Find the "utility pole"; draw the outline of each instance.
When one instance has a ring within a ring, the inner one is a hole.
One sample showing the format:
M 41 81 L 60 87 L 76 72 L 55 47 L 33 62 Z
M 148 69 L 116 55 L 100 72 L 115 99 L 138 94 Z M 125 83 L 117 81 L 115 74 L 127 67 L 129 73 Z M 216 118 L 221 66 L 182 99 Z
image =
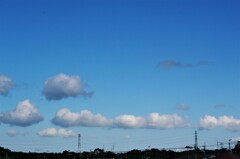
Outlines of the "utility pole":
M 198 146 L 198 142 L 197 131 L 195 131 L 195 142 L 194 149 L 197 150 Z
M 223 149 L 223 144 L 225 143 L 221 142 L 218 142 L 217 140 L 217 149 Z
M 220 142 L 220 146 L 222 147 L 219 148 L 223 149 L 223 147 L 224 143 L 222 142 Z
M 114 143 L 112 146 L 112 151 L 114 154 Z
M 81 134 L 78 134 L 78 152 L 81 159 Z
M 195 143 L 194 147 L 195 151 L 195 159 L 197 159 L 197 150 L 198 146 L 197 142 L 198 140 L 197 135 L 197 131 L 195 131 Z
M 231 139 L 229 139 L 229 144 L 228 142 L 229 146 L 229 152 L 231 152 Z
M 204 143 L 204 158 L 206 159 L 206 143 Z
M 114 154 L 114 143 L 112 146 L 112 153 Z M 112 159 L 114 159 L 114 155 L 113 157 Z

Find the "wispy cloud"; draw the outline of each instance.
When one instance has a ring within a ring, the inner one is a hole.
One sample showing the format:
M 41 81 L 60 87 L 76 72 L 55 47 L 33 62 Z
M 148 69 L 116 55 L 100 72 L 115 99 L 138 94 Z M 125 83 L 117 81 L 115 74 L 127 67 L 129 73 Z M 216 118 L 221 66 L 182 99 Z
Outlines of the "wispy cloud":
M 169 69 L 176 68 L 189 68 L 201 66 L 207 65 L 210 63 L 206 61 L 201 61 L 197 63 L 184 63 L 179 61 L 171 60 L 164 60 L 166 61 L 162 61 L 156 66 L 159 68 Z
M 42 137 L 53 137 L 60 136 L 68 138 L 69 137 L 76 137 L 77 135 L 73 130 L 69 130 L 62 128 L 58 130 L 54 128 L 47 128 L 47 129 L 39 131 L 40 132 L 37 132 L 38 135 Z
M 235 137 L 230 139 L 233 139 L 231 140 L 236 142 L 240 141 L 240 137 Z
M 14 83 L 12 79 L 4 75 L 1 75 L 0 73 L 0 95 L 5 96 L 7 96 L 12 88 L 14 87 Z
M 225 108 L 227 106 L 224 104 L 218 104 L 214 106 L 217 110 L 218 109 Z
M 13 129 L 9 129 L 6 133 L 9 137 L 22 136 L 26 136 L 29 134 L 26 132 L 17 132 L 17 131 Z
M 0 122 L 11 125 L 22 126 L 24 126 L 23 127 L 32 125 L 38 123 L 44 119 L 36 107 L 32 104 L 31 104 L 29 100 L 25 100 L 21 102 L 19 102 L 14 111 L 4 113 L 0 113 Z
M 181 105 L 177 105 L 175 108 L 178 110 L 185 111 L 190 110 L 190 106 L 189 106 L 185 104 L 180 104 Z
M 60 100 L 64 98 L 71 97 L 76 97 L 82 95 L 80 96 L 91 97 L 93 94 L 93 92 L 87 92 L 84 87 L 84 85 L 80 78 L 80 77 L 75 75 L 71 76 L 64 74 L 59 74 L 55 76 L 50 78 L 45 81 L 43 91 L 43 95 L 49 100 Z
M 95 127 L 117 128 L 137 128 L 158 129 L 164 129 L 180 127 L 186 127 L 190 125 L 180 116 L 176 114 L 164 114 L 162 115 L 158 113 L 150 113 L 148 117 L 146 118 L 140 116 L 136 116 L 127 114 L 121 115 L 118 116 L 113 119 L 108 119 L 102 115 L 100 114 L 94 114 L 88 110 L 84 110 L 78 113 L 76 113 L 72 112 L 68 109 L 65 108 L 58 111 L 52 121 L 53 124 L 58 125 L 64 127 L 76 126 Z
M 226 115 L 218 117 L 218 118 L 214 116 L 208 115 L 203 116 L 205 117 L 200 118 L 200 129 L 211 129 L 217 127 L 221 127 L 228 130 L 235 131 L 240 131 L 240 119 L 237 119 L 232 116 L 226 116 Z
M 12 130 L 8 130 L 7 133 L 7 135 L 10 137 L 16 136 L 17 134 L 17 132 L 16 131 L 11 129 Z

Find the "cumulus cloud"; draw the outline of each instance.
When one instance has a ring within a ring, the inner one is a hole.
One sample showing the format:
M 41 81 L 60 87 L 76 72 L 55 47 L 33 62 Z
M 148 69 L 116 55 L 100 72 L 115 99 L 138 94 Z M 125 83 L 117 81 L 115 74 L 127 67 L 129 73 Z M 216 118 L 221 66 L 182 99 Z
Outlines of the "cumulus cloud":
M 11 137 L 18 135 L 16 134 L 18 133 L 14 130 L 8 130 L 7 133 L 8 136 Z
M 58 111 L 52 121 L 53 124 L 58 125 L 64 127 L 76 126 L 97 127 L 118 128 L 140 128 L 159 129 L 163 129 L 180 127 L 184 127 L 188 126 L 186 121 L 183 118 L 176 114 L 168 115 L 161 115 L 158 113 L 152 113 L 146 118 L 138 116 L 130 115 L 126 114 L 118 116 L 113 119 L 108 119 L 100 114 L 94 114 L 87 110 L 84 110 L 78 113 L 76 113 L 72 112 L 68 109 L 65 108 Z
M 164 129 L 170 128 L 183 127 L 187 126 L 187 124 L 185 120 L 183 118 L 176 114 L 168 115 L 169 114 L 165 115 L 161 115 L 158 113 L 151 113 L 148 118 L 148 126 L 149 128 Z
M 37 134 L 40 136 L 47 137 L 45 136 L 49 137 L 53 137 L 58 135 L 58 133 L 56 129 L 54 128 L 49 128 L 38 132 Z
M 164 60 L 166 61 L 162 61 L 156 66 L 158 67 L 166 69 L 179 68 L 188 68 L 207 65 L 210 63 L 206 61 L 201 61 L 197 63 L 183 63 L 179 61 L 171 60 Z
M 114 127 L 125 128 L 141 128 L 160 129 L 166 129 L 170 128 L 183 127 L 187 126 L 186 122 L 183 118 L 176 114 L 170 115 L 161 115 L 158 113 L 153 113 L 149 114 L 148 118 L 139 117 L 131 115 L 122 115 L 115 118 L 113 125 Z
M 71 76 L 64 74 L 59 74 L 55 76 L 48 79 L 44 82 L 43 95 L 49 100 L 58 100 L 69 97 L 76 97 L 81 95 L 87 97 L 91 97 L 93 94 L 93 92 L 86 92 L 84 88 L 84 85 L 80 78 L 80 77 L 75 75 Z
M 221 116 L 217 118 L 213 116 L 207 115 L 203 116 L 205 117 L 200 118 L 200 129 L 211 129 L 217 127 L 221 127 L 225 129 L 227 129 L 233 131 L 240 131 L 240 119 L 237 119 L 232 116 L 225 116 L 227 115 Z
M 11 125 L 21 126 L 24 127 L 32 125 L 38 123 L 43 120 L 43 118 L 37 108 L 32 104 L 31 104 L 29 100 L 25 100 L 23 101 L 18 103 L 18 104 L 14 111 L 10 112 L 2 113 L 0 113 L 0 122 Z
M 102 127 L 110 125 L 111 121 L 110 121 L 106 118 L 100 114 L 94 114 L 91 112 L 87 110 L 82 110 L 81 112 L 77 113 L 72 112 L 68 109 L 67 108 L 63 108 L 58 111 L 52 121 L 55 125 L 59 125 L 64 127 L 73 126 L 79 126 L 98 127 Z
M 42 137 L 54 137 L 58 136 L 67 137 L 65 138 L 70 137 L 75 137 L 78 135 L 72 130 L 67 130 L 62 128 L 58 130 L 54 128 L 50 128 L 37 132 L 38 135 Z
M 218 119 L 216 117 L 208 115 L 203 116 L 205 117 L 200 118 L 200 128 L 209 129 L 211 129 L 217 126 L 218 126 Z
M 130 128 L 138 128 L 145 127 L 146 125 L 146 121 L 145 119 L 141 117 L 137 117 L 133 115 L 123 115 L 116 117 L 114 121 L 114 125 L 115 127 Z
M 4 75 L 0 75 L 0 95 L 5 96 L 7 96 L 12 88 L 14 87 L 14 84 L 12 79 Z

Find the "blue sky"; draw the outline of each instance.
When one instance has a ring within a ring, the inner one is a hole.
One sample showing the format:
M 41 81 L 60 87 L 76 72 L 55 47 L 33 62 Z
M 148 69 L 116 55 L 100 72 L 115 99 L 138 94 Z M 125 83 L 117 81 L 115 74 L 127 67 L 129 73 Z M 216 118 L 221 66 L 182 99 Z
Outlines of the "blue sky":
M 16 151 L 50 151 L 77 150 L 77 133 L 81 134 L 82 151 L 88 151 L 97 148 L 103 148 L 110 151 L 113 144 L 116 151 L 123 151 L 132 149 L 159 148 L 176 148 L 194 144 L 194 131 L 198 129 L 199 145 L 211 145 L 219 142 L 226 142 L 231 138 L 233 142 L 240 138 L 240 71 L 240 20 L 239 1 L 207 0 L 192 1 L 186 0 L 148 0 L 85 1 L 43 0 L 31 1 L 1 0 L 0 5 L 0 129 L 0 146 L 6 147 Z

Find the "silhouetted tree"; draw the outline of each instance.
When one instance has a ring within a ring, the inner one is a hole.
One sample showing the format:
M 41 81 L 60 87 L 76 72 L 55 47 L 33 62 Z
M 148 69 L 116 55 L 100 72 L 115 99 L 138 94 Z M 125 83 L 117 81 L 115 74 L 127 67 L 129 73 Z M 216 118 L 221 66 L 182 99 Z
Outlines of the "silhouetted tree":
M 127 153 L 127 159 L 140 159 L 143 157 L 141 156 L 142 154 L 140 150 L 132 150 L 128 152 Z
M 239 155 L 240 155 L 240 141 L 238 141 L 233 150 L 233 152 Z

